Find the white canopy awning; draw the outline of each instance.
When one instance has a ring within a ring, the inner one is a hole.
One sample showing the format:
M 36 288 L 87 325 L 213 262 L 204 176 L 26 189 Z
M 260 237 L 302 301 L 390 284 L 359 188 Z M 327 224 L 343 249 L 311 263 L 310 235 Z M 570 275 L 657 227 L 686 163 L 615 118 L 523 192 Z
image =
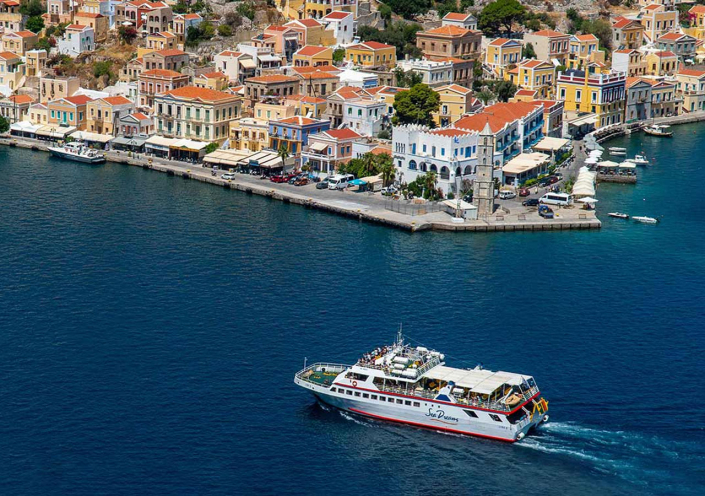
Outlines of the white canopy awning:
M 197 141 L 186 139 L 178 139 L 169 145 L 170 148 L 175 148 L 184 149 L 192 151 L 199 151 L 206 147 L 210 143 L 206 142 Z
M 608 161 L 604 161 L 597 163 L 598 167 L 603 167 L 608 168 L 615 167 L 615 168 L 620 166 L 620 164 L 613 161 L 612 161 L 606 160 Z
M 483 369 L 476 370 L 476 369 L 469 370 L 453 368 L 444 366 L 436 366 L 424 374 L 424 377 L 438 380 L 446 382 L 453 382 L 459 387 L 467 388 L 474 392 L 481 394 L 490 394 L 503 384 L 516 385 L 522 384 L 525 379 L 523 375 L 501 371 L 495 372 Z
M 540 167 L 546 164 L 551 159 L 548 155 L 536 152 L 534 153 L 523 153 L 510 160 L 507 164 L 503 166 L 502 170 L 504 174 L 520 174 Z
M 81 141 L 87 141 L 101 143 L 105 143 L 110 142 L 113 138 L 113 136 L 106 135 L 84 131 L 77 131 L 69 135 L 74 139 Z
M 330 146 L 326 143 L 320 142 L 315 142 L 310 145 L 311 149 L 316 152 L 320 153 L 326 150 L 327 150 L 328 146 Z
M 69 134 L 75 131 L 77 127 L 66 127 L 54 126 L 44 125 L 36 131 L 36 135 L 54 138 L 60 138 L 62 139 Z
M 239 62 L 242 67 L 246 69 L 255 69 L 257 65 L 255 61 L 251 59 L 243 59 L 239 61 Z
M 548 151 L 556 151 L 561 149 L 567 146 L 570 142 L 570 140 L 561 138 L 551 137 L 545 137 L 532 147 L 537 150 Z
M 595 203 L 599 201 L 599 200 L 596 199 L 591 197 L 584 197 L 586 198 L 581 198 L 577 200 L 576 201 L 584 203 Z
M 33 124 L 28 121 L 21 121 L 13 123 L 10 127 L 11 131 L 15 131 L 29 133 L 35 133 L 42 126 Z
M 176 140 L 155 135 L 146 140 L 145 145 L 155 148 L 159 148 L 168 149 Z

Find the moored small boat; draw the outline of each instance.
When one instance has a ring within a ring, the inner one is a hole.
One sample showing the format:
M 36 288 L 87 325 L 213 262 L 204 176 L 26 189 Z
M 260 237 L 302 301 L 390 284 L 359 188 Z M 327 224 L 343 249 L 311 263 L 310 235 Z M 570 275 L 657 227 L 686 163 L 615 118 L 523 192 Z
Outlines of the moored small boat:
M 632 219 L 637 222 L 651 224 L 655 224 L 659 222 L 658 219 L 650 217 L 644 216 L 636 216 L 632 217 Z
M 629 158 L 625 159 L 626 162 L 630 162 L 639 165 L 648 165 L 649 163 L 648 159 L 643 155 L 636 154 L 633 158 Z
M 608 216 L 616 218 L 625 219 L 629 219 L 629 215 L 624 213 L 616 212 L 611 212 L 607 214 L 609 215 Z
M 106 162 L 105 156 L 97 150 L 92 149 L 79 142 L 71 142 L 62 146 L 48 147 L 48 150 L 55 156 L 65 159 L 84 163 L 95 164 Z
M 643 130 L 646 134 L 653 136 L 662 137 L 672 137 L 673 133 L 672 131 L 668 131 L 668 128 L 671 126 L 654 124 L 649 126 L 644 127 Z
M 611 147 L 609 149 L 609 153 L 612 155 L 626 156 L 626 148 L 618 147 Z

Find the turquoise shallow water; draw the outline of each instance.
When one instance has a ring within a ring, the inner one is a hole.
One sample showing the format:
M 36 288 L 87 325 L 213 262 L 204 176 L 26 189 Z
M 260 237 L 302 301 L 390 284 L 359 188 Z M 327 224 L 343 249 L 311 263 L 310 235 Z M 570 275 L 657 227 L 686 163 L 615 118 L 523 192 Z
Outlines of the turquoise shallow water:
M 701 494 L 705 481 L 705 420 L 699 400 L 705 347 L 703 298 L 705 202 L 697 187 L 705 148 L 700 127 L 681 126 L 672 141 L 636 136 L 609 143 L 647 154 L 656 164 L 641 170 L 639 185 L 602 185 L 598 191 L 602 231 L 493 234 L 405 233 L 139 169 L 111 164 L 92 168 L 24 150 L 0 149 L 0 432 L 0 485 L 3 494 L 251 494 L 506 493 L 519 490 L 529 494 Z M 357 418 L 323 408 L 291 381 L 305 359 L 349 362 L 372 347 L 392 340 L 400 321 L 410 337 L 449 354 L 449 365 L 489 367 L 533 374 L 550 403 L 552 421 L 544 430 L 516 445 L 449 435 Z M 660 225 L 650 226 L 606 218 L 606 211 L 662 217 Z

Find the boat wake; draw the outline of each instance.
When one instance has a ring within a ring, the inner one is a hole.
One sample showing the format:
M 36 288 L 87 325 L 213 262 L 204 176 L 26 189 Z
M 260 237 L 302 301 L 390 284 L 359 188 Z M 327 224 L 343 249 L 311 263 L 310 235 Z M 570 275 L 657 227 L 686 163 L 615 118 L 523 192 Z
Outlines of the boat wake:
M 663 484 L 667 486 L 678 485 L 684 490 L 683 480 L 676 480 L 676 477 L 687 478 L 680 466 L 686 459 L 691 467 L 694 459 L 705 459 L 705 453 L 702 447 L 695 443 L 666 440 L 657 436 L 617 430 L 613 431 L 583 426 L 576 423 L 565 423 L 557 422 L 543 425 L 539 431 L 516 444 L 516 446 L 555 455 L 565 456 L 591 464 L 596 471 L 612 474 L 633 483 L 650 486 Z

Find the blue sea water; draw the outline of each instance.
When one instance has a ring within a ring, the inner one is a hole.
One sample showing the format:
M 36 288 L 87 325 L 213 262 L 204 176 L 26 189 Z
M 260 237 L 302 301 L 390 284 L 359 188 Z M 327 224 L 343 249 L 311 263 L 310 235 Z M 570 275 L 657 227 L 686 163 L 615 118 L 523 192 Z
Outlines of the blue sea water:
M 705 143 L 701 127 L 681 126 L 672 140 L 635 136 L 609 143 L 647 154 L 655 164 L 640 170 L 639 185 L 599 185 L 601 231 L 492 234 L 406 233 L 145 170 L 112 164 L 92 168 L 26 150 L 0 148 L 0 493 L 13 495 L 182 494 L 557 494 L 704 494 L 705 420 L 703 405 L 704 351 L 705 199 L 699 187 Z M 449 366 L 484 366 L 534 375 L 550 404 L 551 422 L 533 436 L 512 445 L 357 418 L 319 405 L 291 381 L 305 359 L 353 362 L 360 353 L 392 340 L 401 321 L 409 338 L 446 352 Z M 611 210 L 662 217 L 659 225 L 642 225 L 605 216 Z

